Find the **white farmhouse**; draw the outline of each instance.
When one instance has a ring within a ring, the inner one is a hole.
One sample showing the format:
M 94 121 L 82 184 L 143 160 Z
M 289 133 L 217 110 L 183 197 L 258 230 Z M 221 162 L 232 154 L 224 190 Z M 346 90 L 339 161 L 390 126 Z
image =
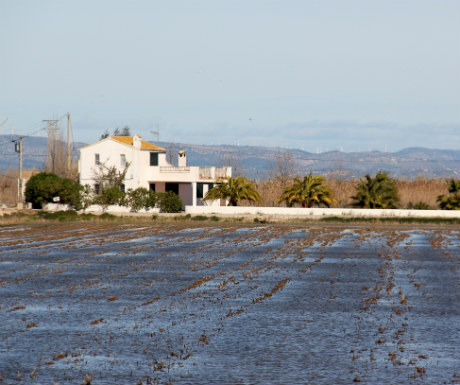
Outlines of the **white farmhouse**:
M 202 205 L 201 200 L 216 181 L 231 176 L 231 167 L 209 167 L 187 166 L 186 152 L 180 151 L 178 155 L 178 166 L 173 166 L 166 161 L 166 150 L 151 143 L 142 140 L 138 134 L 133 137 L 129 136 L 111 136 L 89 145 L 80 148 L 80 156 L 78 165 L 80 184 L 84 185 L 88 184 L 97 192 L 100 188 L 97 182 L 97 176 L 102 163 L 105 167 L 116 167 L 118 171 L 123 171 L 128 163 L 127 175 L 121 188 L 127 190 L 142 187 L 158 192 L 172 191 L 178 194 L 185 205 Z M 218 200 L 212 204 L 220 205 Z

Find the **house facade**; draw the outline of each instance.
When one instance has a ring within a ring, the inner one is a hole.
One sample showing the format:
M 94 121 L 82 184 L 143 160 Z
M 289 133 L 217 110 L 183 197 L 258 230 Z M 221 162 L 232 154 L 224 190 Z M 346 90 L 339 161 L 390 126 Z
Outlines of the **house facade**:
M 231 177 L 231 167 L 203 167 L 187 165 L 186 153 L 182 150 L 178 154 L 178 166 L 168 164 L 166 157 L 166 150 L 142 139 L 138 134 L 132 137 L 124 136 L 111 136 L 89 145 L 80 148 L 80 156 L 78 165 L 80 184 L 88 185 L 98 192 L 101 188 L 98 176 L 101 172 L 101 169 L 115 167 L 120 173 L 127 168 L 122 187 L 125 191 L 141 187 L 158 192 L 172 191 L 179 195 L 184 205 L 194 206 L 212 203 L 210 202 L 202 203 L 201 200 L 214 183 L 227 177 Z M 211 204 L 220 205 L 216 201 Z

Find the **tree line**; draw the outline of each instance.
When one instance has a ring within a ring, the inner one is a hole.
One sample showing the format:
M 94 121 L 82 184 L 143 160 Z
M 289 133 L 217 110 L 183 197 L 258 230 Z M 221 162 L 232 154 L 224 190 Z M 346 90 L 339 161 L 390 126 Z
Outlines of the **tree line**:
M 113 167 L 106 167 L 101 163 L 100 170 L 96 178 L 101 190 L 96 191 L 88 185 L 84 186 L 67 178 L 63 178 L 48 172 L 42 172 L 32 177 L 27 183 L 25 197 L 27 202 L 31 202 L 34 208 L 42 208 L 46 203 L 57 202 L 69 205 L 78 210 L 83 210 L 94 204 L 100 205 L 105 209 L 110 205 L 130 206 L 132 211 L 136 212 L 143 209 L 158 207 L 164 212 L 179 212 L 182 208 L 182 200 L 173 192 L 157 193 L 142 187 L 124 192 L 122 186 L 129 163 L 122 172 Z M 336 207 L 338 202 L 323 176 L 314 175 L 310 173 L 302 178 L 294 177 L 276 201 L 278 205 L 289 207 L 299 206 L 304 208 L 317 207 Z M 355 194 L 351 196 L 352 202 L 350 206 L 357 208 L 382 209 L 394 209 L 400 207 L 400 198 L 395 179 L 391 178 L 386 172 L 380 171 L 374 176 L 367 174 L 356 183 Z M 203 201 L 207 201 L 221 199 L 227 201 L 230 206 L 237 206 L 246 203 L 261 205 L 263 201 L 260 193 L 250 179 L 240 176 L 227 178 L 218 182 L 204 196 Z M 437 200 L 440 209 L 449 210 L 460 209 L 460 181 L 455 179 L 447 179 L 448 194 L 438 195 Z M 423 202 L 418 202 L 409 207 L 415 209 L 429 209 L 428 205 Z

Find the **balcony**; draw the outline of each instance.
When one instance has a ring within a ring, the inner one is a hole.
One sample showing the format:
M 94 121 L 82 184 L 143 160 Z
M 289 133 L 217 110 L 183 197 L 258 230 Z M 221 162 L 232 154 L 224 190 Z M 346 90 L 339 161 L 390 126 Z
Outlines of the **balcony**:
M 189 173 L 190 171 L 190 167 L 186 166 L 182 166 L 178 167 L 176 166 L 160 166 L 160 172 L 163 173 Z
M 229 176 L 231 176 L 227 167 L 199 167 L 199 177 L 200 179 L 209 180 L 216 180 L 223 179 Z
M 228 177 L 230 177 L 229 167 L 220 167 L 215 169 L 215 179 L 224 179 Z

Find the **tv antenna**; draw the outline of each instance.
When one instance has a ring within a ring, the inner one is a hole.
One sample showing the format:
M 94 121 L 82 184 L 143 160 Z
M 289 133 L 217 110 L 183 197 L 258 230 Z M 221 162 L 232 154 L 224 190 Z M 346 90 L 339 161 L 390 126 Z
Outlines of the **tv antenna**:
M 156 139 L 158 143 L 159 141 L 160 134 L 159 123 L 157 123 L 157 129 L 155 131 L 151 131 L 149 132 L 155 135 L 156 135 Z

